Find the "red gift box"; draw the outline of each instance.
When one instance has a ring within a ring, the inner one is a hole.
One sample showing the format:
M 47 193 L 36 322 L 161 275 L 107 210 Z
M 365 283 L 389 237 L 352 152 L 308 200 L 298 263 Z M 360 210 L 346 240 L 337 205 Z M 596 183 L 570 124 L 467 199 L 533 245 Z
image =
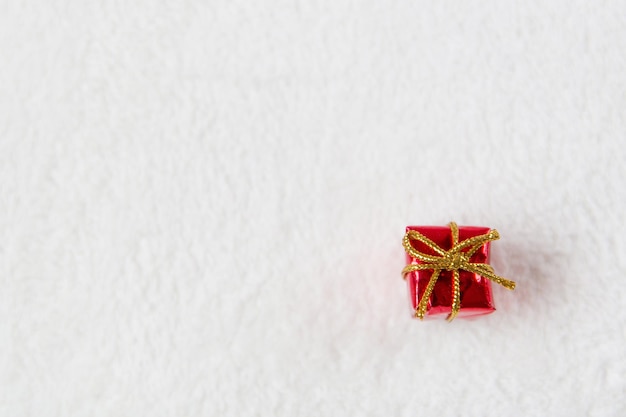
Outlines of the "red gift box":
M 456 314 L 452 314 L 449 318 L 485 315 L 495 311 L 490 279 L 510 289 L 514 288 L 515 284 L 503 278 L 496 276 L 488 265 L 489 259 L 490 241 L 498 238 L 497 232 L 485 227 L 464 226 L 458 227 L 458 236 L 455 241 L 453 237 L 457 226 L 453 223 L 449 226 L 410 226 L 406 227 L 405 245 L 410 244 L 406 257 L 408 270 L 421 264 L 425 269 L 405 272 L 411 306 L 417 318 L 418 306 L 436 269 L 438 275 L 427 304 L 424 317 L 434 317 L 451 314 L 455 294 L 454 287 L 454 274 L 458 273 L 459 290 L 457 293 L 460 297 Z M 414 249 L 423 258 L 431 258 L 430 262 L 439 262 L 439 266 L 427 267 L 428 262 L 409 255 L 410 249 Z M 416 231 L 436 246 L 428 245 L 420 239 L 416 239 L 411 236 L 411 231 Z M 455 243 L 465 246 L 456 252 L 451 250 Z M 470 245 L 472 237 L 476 243 Z

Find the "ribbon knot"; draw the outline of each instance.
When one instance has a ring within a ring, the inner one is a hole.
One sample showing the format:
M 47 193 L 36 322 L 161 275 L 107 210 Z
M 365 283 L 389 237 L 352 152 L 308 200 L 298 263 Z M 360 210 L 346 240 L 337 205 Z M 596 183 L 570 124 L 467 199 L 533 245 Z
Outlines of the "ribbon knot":
M 450 222 L 450 226 L 452 237 L 452 248 L 446 251 L 431 240 L 417 231 L 413 230 L 407 231 L 403 239 L 403 245 L 407 254 L 417 261 L 406 266 L 402 272 L 404 279 L 408 273 L 420 270 L 432 270 L 433 272 L 426 288 L 418 304 L 415 314 L 420 319 L 424 318 L 430 297 L 442 270 L 453 272 L 451 312 L 448 317 L 448 321 L 454 320 L 460 309 L 460 276 L 459 271 L 463 270 L 477 274 L 511 290 L 515 289 L 515 282 L 496 275 L 490 265 L 483 263 L 476 263 L 470 262 L 471 258 L 485 243 L 499 239 L 499 233 L 494 229 L 485 234 L 466 239 L 459 243 L 459 231 L 456 223 Z M 416 240 L 424 244 L 437 254 L 431 255 L 416 250 L 411 243 L 411 240 Z
M 463 266 L 468 263 L 468 258 L 464 256 L 459 251 L 455 253 L 446 253 L 446 256 L 443 258 L 442 263 L 443 269 L 450 271 L 461 269 L 463 269 Z

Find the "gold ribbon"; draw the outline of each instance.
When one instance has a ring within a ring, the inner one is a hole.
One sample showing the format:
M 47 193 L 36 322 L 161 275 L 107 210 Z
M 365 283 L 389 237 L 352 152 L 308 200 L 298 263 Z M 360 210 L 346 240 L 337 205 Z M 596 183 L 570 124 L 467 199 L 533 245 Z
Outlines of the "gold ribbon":
M 453 292 L 451 312 L 447 318 L 448 321 L 454 320 L 460 309 L 460 269 L 471 272 L 486 278 L 511 290 L 515 289 L 516 283 L 495 274 L 493 269 L 490 265 L 483 263 L 474 263 L 469 261 L 473 254 L 481 248 L 485 243 L 499 239 L 499 233 L 495 230 L 491 230 L 486 234 L 475 236 L 459 242 L 459 231 L 456 223 L 450 221 L 449 225 L 452 236 L 452 248 L 447 251 L 442 249 L 434 242 L 414 229 L 407 231 L 403 239 L 403 245 L 407 254 L 421 262 L 417 264 L 409 264 L 402 271 L 403 278 L 406 279 L 406 275 L 412 272 L 420 270 L 432 270 L 433 272 L 426 288 L 415 312 L 415 316 L 423 320 L 428 304 L 431 295 L 442 270 L 453 271 Z M 438 255 L 430 255 L 417 251 L 411 244 L 411 240 L 420 241 L 434 251 Z

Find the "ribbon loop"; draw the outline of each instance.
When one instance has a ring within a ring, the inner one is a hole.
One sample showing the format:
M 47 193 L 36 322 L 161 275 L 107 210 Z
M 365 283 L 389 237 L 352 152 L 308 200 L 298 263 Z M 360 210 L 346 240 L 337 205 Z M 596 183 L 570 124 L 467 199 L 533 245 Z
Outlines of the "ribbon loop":
M 459 271 L 463 270 L 477 274 L 511 290 L 515 289 L 515 282 L 499 276 L 495 274 L 492 267 L 485 263 L 473 263 L 469 261 L 472 255 L 488 242 L 500 239 L 497 230 L 491 230 L 485 234 L 472 237 L 459 242 L 459 232 L 457 224 L 451 221 L 449 225 L 452 236 L 452 249 L 445 251 L 434 242 L 419 232 L 414 230 L 407 231 L 403 239 L 403 247 L 408 255 L 420 262 L 407 265 L 402 272 L 403 277 L 412 272 L 422 270 L 432 270 L 433 272 L 424 293 L 419 301 L 415 314 L 417 318 L 424 319 L 430 297 L 442 270 L 453 272 L 453 289 L 451 311 L 447 321 L 454 320 L 460 309 L 460 276 Z M 419 251 L 411 244 L 411 240 L 420 241 L 438 255 L 430 255 Z

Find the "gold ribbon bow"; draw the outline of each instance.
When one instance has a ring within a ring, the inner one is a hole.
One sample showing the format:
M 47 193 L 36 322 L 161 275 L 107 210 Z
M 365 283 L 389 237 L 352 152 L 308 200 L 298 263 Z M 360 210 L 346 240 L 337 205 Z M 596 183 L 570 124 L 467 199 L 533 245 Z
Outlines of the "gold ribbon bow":
M 483 263 L 474 263 L 469 261 L 473 254 L 481 248 L 485 243 L 499 239 L 499 233 L 495 230 L 491 230 L 486 234 L 475 236 L 459 242 L 459 231 L 456 223 L 449 222 L 452 236 L 452 247 L 449 251 L 444 250 L 431 240 L 417 231 L 413 230 L 407 231 L 403 239 L 403 245 L 407 254 L 421 262 L 417 264 L 409 264 L 402 271 L 403 278 L 406 279 L 406 275 L 412 272 L 420 270 L 434 270 L 431 277 L 415 312 L 415 316 L 423 320 L 431 294 L 442 270 L 453 271 L 453 293 L 451 311 L 447 319 L 449 321 L 454 320 L 460 309 L 460 269 L 471 272 L 486 278 L 511 290 L 515 289 L 516 283 L 495 274 L 493 269 L 490 265 Z M 430 255 L 417 251 L 411 244 L 411 240 L 421 241 L 438 255 Z

